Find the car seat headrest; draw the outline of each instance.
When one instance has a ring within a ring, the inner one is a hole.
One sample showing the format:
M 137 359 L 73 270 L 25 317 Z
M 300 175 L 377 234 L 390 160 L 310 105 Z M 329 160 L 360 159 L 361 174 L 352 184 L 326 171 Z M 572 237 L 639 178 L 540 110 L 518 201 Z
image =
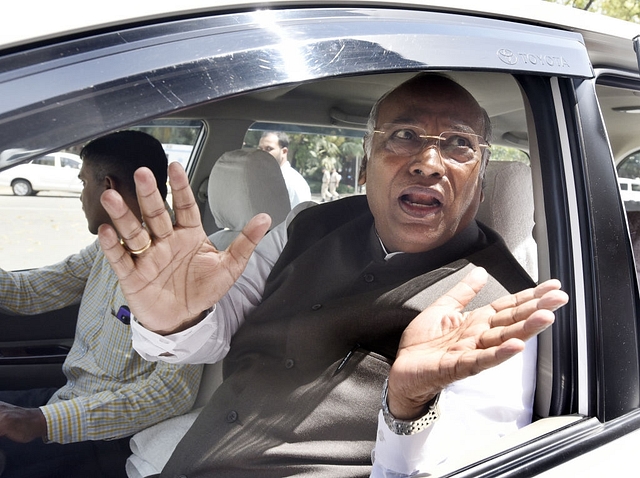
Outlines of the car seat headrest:
M 208 183 L 208 197 L 209 205 L 217 226 L 225 230 L 211 235 L 219 237 L 237 235 L 251 218 L 259 213 L 268 213 L 272 220 L 272 227 L 285 220 L 290 210 L 290 206 L 287 189 L 277 160 L 270 154 L 264 151 L 255 149 L 241 149 L 224 153 L 213 166 Z M 226 245 L 221 247 L 214 243 L 219 248 L 225 248 L 230 241 L 225 240 Z

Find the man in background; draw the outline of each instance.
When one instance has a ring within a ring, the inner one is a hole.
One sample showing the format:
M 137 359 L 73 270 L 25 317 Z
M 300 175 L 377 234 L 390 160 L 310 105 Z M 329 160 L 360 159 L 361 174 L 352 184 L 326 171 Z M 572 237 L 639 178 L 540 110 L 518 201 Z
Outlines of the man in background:
M 337 172 L 335 168 L 332 168 L 330 175 L 329 186 L 329 194 L 332 200 L 339 199 L 339 195 L 337 191 L 338 186 L 341 179 L 342 179 L 341 175 Z
M 289 139 L 285 132 L 274 132 L 266 131 L 260 139 L 258 148 L 271 154 L 279 163 L 288 190 L 291 207 L 295 207 L 299 203 L 311 200 L 311 195 L 310 188 L 306 181 L 300 173 L 293 168 L 287 158 Z
M 329 170 L 324 166 L 322 170 L 321 193 L 321 202 L 329 201 L 331 198 L 329 191 L 330 174 Z

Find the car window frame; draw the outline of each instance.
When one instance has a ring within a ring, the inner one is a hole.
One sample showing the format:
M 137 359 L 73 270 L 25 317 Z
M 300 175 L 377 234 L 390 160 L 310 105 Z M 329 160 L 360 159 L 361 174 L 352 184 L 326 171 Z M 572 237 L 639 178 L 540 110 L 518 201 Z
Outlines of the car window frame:
M 186 106 L 257 89 L 326 77 L 380 71 L 398 71 L 438 65 L 442 68 L 493 69 L 497 71 L 545 72 L 552 74 L 587 76 L 592 74 L 580 35 L 570 32 L 554 32 L 554 36 L 564 40 L 555 44 L 556 56 L 534 62 L 497 54 L 506 41 L 525 51 L 549 33 L 542 27 L 520 24 L 516 28 L 504 21 L 478 18 L 466 27 L 471 35 L 482 32 L 483 43 L 474 47 L 488 52 L 481 55 L 471 55 L 454 47 L 424 49 L 419 39 L 436 33 L 442 36 L 442 45 L 456 45 L 448 41 L 465 32 L 445 35 L 446 29 L 457 18 L 456 14 L 391 9 L 317 8 L 233 13 L 122 29 L 11 54 L 0 58 L 0 89 L 7 100 L 0 107 L 0 151 L 16 148 L 26 149 L 28 157 L 64 148 L 103 133 L 178 111 Z M 386 35 L 396 32 L 399 24 L 403 24 L 402 40 L 392 46 L 387 45 Z M 303 67 L 289 59 L 293 40 L 302 54 Z M 32 131 L 29 143 L 17 143 L 16 131 Z M 264 20 L 268 15 L 280 25 L 276 33 Z M 83 121 L 82 131 L 72 125 Z M 121 113 L 124 107 L 131 113 L 125 117 Z M 11 123 L 6 120 L 19 111 Z M 420 61 L 406 59 L 409 54 Z M 59 118 L 74 118 L 73 123 Z M 34 88 L 35 83 L 48 86 Z M 150 73 L 157 81 L 149 81 Z M 332 22 L 322 22 L 327 16 Z

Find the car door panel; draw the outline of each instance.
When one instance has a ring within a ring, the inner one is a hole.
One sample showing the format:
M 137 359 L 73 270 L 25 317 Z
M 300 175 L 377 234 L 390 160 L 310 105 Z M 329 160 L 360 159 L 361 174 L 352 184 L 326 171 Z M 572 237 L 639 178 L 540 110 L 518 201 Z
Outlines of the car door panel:
M 12 316 L 0 313 L 0 328 L 4 331 L 0 339 L 0 390 L 15 390 L 19 389 L 61 386 L 66 381 L 60 369 L 73 342 L 78 308 L 77 305 L 46 313 L 32 316 Z

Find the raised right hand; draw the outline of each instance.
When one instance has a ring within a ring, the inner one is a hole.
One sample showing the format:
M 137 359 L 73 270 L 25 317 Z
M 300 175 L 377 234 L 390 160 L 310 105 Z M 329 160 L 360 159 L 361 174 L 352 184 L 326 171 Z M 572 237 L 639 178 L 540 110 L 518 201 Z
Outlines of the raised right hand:
M 185 172 L 179 164 L 174 162 L 169 165 L 169 179 L 173 196 L 174 224 L 165 208 L 154 177 L 148 168 L 139 168 L 134 175 L 138 200 L 145 228 L 131 211 L 120 195 L 113 189 L 105 191 L 101 198 L 102 205 L 112 219 L 113 225 L 101 224 L 98 234 L 101 246 L 120 282 L 120 286 L 135 317 L 145 328 L 164 335 L 174 333 L 193 325 L 203 318 L 202 312 L 214 305 L 231 287 L 241 274 L 257 244 L 267 231 L 271 222 L 269 215 L 259 214 L 250 221 L 226 251 L 219 251 L 210 243 L 202 226 L 198 209 Z M 135 255 L 129 252 L 143 249 L 142 253 Z M 120 236 L 126 245 L 126 249 L 120 242 Z

